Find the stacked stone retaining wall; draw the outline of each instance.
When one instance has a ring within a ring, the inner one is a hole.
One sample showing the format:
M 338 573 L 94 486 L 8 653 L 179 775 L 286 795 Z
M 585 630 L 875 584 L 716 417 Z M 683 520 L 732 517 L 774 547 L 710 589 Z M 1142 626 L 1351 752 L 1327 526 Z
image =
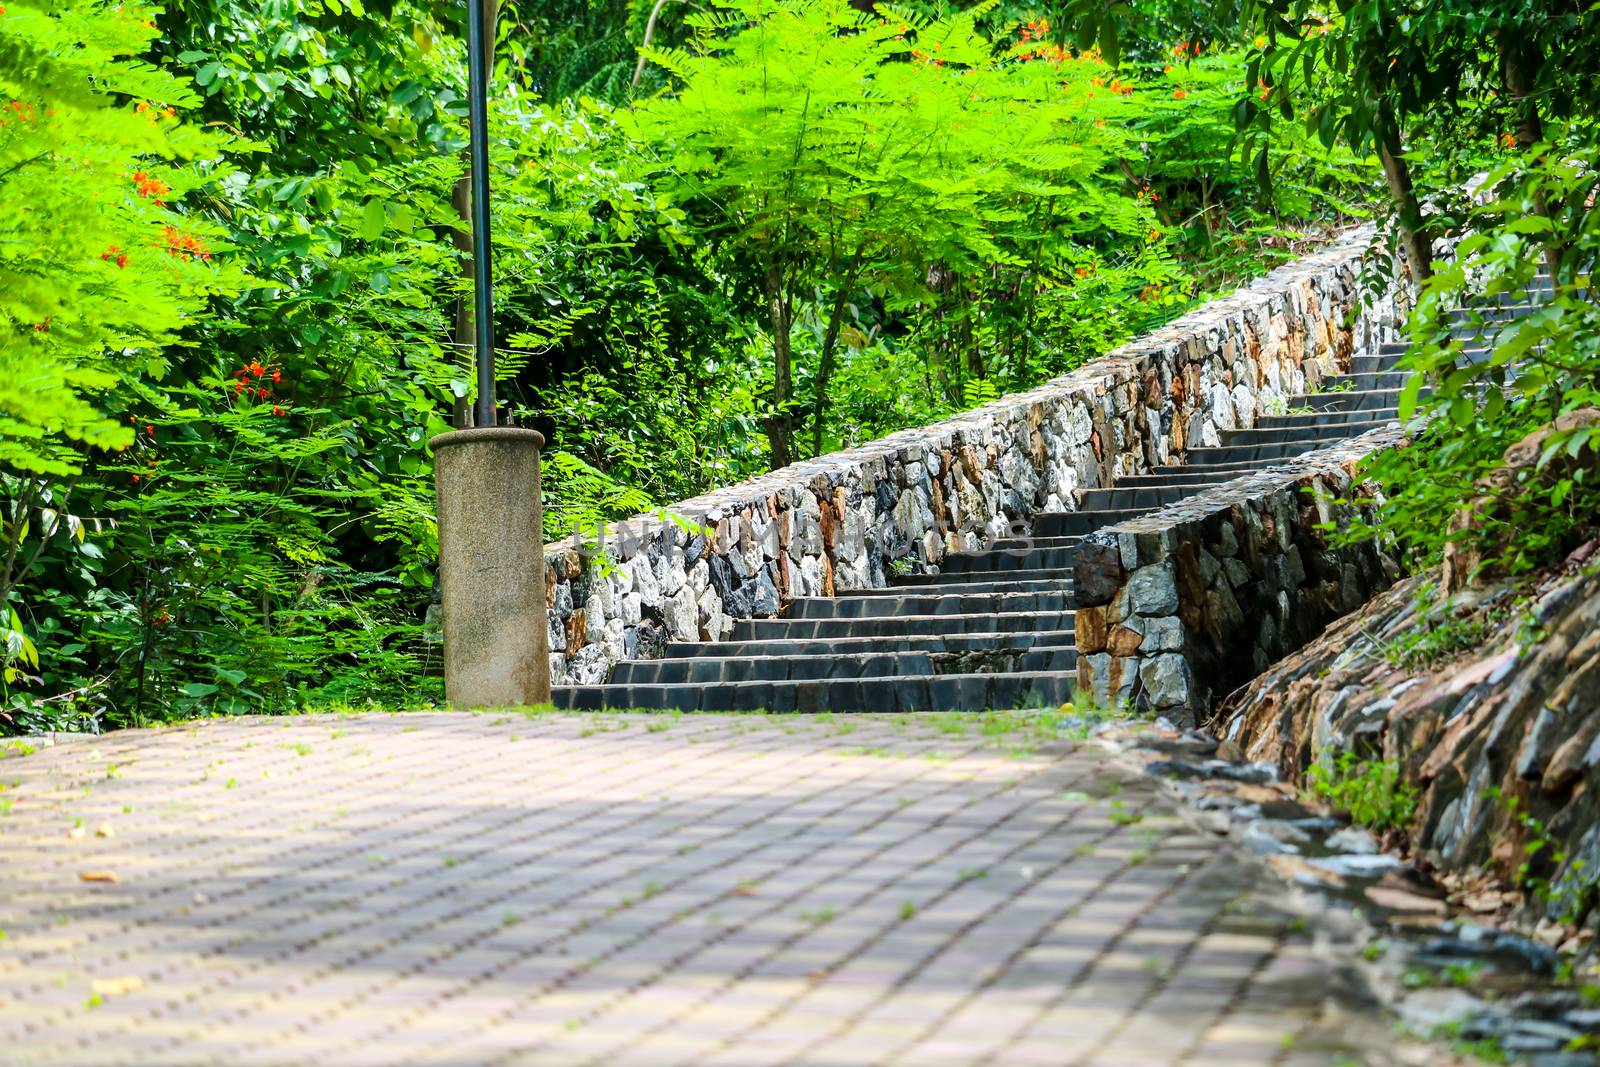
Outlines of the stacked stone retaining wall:
M 1088 536 L 1079 548 L 1075 576 L 1080 686 L 1102 701 L 1128 701 L 1182 723 L 1193 723 L 1213 702 L 1320 634 L 1330 621 L 1360 606 L 1399 576 L 1398 561 L 1376 540 L 1341 546 L 1333 531 L 1375 519 L 1369 493 L 1356 485 L 1355 467 L 1364 455 L 1399 444 L 1405 431 L 1397 424 L 1301 456 Z

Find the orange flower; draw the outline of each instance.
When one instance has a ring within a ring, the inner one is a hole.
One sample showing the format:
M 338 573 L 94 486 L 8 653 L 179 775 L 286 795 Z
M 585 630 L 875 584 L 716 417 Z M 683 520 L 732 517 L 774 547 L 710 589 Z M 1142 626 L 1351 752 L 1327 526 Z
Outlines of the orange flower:
M 1186 98 L 1188 94 L 1183 88 L 1176 88 L 1173 94 L 1173 98 L 1181 100 Z

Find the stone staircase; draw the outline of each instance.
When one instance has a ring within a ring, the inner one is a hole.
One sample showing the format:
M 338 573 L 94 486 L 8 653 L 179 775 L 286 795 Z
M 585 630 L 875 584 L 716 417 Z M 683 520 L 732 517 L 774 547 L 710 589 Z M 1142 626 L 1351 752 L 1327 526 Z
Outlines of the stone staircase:
M 1036 515 L 1031 536 L 996 539 L 985 551 L 946 555 L 938 573 L 895 576 L 890 587 L 790 600 L 778 618 L 739 619 L 728 641 L 669 643 L 661 658 L 618 661 L 604 685 L 556 687 L 553 702 L 565 708 L 888 712 L 1056 706 L 1072 698 L 1077 688 L 1073 580 L 1076 547 L 1083 536 L 1233 479 L 1394 422 L 1405 374 L 1394 369 L 1406 346 L 1392 344 L 1353 359 L 1349 374 L 1324 380 L 1319 392 L 1290 397 L 1282 413 L 1259 416 L 1253 428 L 1227 431 L 1218 446 L 1187 449 L 1183 462 L 1079 492 L 1078 510 Z M 1480 312 L 1490 328 L 1533 311 L 1525 301 L 1504 298 Z M 1487 356 L 1484 344 L 1468 344 L 1465 360 Z M 1457 312 L 1465 337 L 1473 330 L 1466 309 Z

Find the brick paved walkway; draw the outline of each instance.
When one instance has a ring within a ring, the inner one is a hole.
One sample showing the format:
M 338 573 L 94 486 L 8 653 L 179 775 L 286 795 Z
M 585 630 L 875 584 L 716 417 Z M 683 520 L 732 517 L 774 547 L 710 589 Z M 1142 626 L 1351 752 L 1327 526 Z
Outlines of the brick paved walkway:
M 1147 782 L 1123 779 L 1091 751 L 1059 740 L 1029 754 L 1019 720 L 933 717 L 511 716 L 420 714 L 247 720 L 79 740 L 0 762 L 0 948 L 0 1060 L 9 1065 L 362 1065 L 716 1067 L 900 1065 L 915 1067 L 1319 1066 L 1383 1062 L 1347 1042 L 1361 1020 L 1327 1015 L 1328 972 L 1299 935 L 1247 895 L 1258 875 L 1170 814 Z

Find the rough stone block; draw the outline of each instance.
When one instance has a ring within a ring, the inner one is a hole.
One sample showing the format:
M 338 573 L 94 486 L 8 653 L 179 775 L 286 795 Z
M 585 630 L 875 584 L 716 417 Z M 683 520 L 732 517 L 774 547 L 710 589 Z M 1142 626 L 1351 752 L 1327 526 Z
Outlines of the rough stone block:
M 1175 570 L 1171 561 L 1142 567 L 1133 573 L 1128 584 L 1128 588 L 1131 610 L 1136 614 L 1148 616 L 1159 616 L 1172 615 L 1178 610 L 1179 600 Z
M 1080 606 L 1095 606 L 1108 603 L 1123 585 L 1126 572 L 1116 538 L 1096 533 L 1088 536 L 1079 544 L 1075 559 L 1074 574 L 1076 599 Z

